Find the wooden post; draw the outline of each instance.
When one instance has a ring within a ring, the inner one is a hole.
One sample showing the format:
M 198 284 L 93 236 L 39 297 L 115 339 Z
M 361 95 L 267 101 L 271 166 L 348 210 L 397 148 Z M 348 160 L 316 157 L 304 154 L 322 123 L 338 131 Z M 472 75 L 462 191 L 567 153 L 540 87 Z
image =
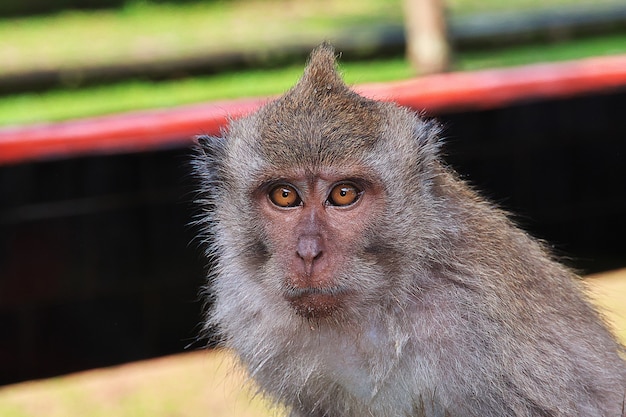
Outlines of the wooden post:
M 407 57 L 418 74 L 430 74 L 447 71 L 449 67 L 450 53 L 447 37 L 447 28 L 445 16 L 445 7 L 444 0 L 404 0 L 405 16 L 405 29 L 407 44 Z

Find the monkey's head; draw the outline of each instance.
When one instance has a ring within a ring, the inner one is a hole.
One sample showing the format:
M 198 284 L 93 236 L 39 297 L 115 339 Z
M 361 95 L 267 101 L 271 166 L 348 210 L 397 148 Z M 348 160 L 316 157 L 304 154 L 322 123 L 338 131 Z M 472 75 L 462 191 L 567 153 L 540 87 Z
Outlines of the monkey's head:
M 205 217 L 212 236 L 209 252 L 216 260 L 213 281 L 218 300 L 223 292 L 248 299 L 252 308 L 277 308 L 307 318 L 340 320 L 376 305 L 385 308 L 414 289 L 412 281 L 402 278 L 420 271 L 403 271 L 399 266 L 407 256 L 432 259 L 438 250 L 428 243 L 437 226 L 432 220 L 439 217 L 434 186 L 440 167 L 436 157 L 438 128 L 405 109 L 362 97 L 350 90 L 337 74 L 334 49 L 324 43 L 313 52 L 301 80 L 288 92 L 251 115 L 232 122 L 222 138 L 200 137 L 202 151 L 197 163 L 204 182 L 207 207 Z

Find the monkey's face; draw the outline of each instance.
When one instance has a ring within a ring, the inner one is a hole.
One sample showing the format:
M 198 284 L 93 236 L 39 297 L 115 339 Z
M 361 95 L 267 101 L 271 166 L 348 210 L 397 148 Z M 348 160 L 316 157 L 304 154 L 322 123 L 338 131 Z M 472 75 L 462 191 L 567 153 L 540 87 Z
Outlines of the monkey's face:
M 383 206 L 382 189 L 376 180 L 368 175 L 358 175 L 359 171 L 352 168 L 349 172 L 331 171 L 314 173 L 293 172 L 276 176 L 259 187 L 254 196 L 255 203 L 262 214 L 264 231 L 270 253 L 270 268 L 279 272 L 283 296 L 299 315 L 308 318 L 322 318 L 332 314 L 355 296 L 354 272 L 356 259 L 363 257 L 362 250 L 366 243 L 366 231 L 371 225 L 371 221 L 379 215 Z
M 436 175 L 431 172 L 437 130 L 406 110 L 358 96 L 345 85 L 336 71 L 333 49 L 322 49 L 314 56 L 303 77 L 293 89 L 250 115 L 231 122 L 224 138 L 202 138 L 198 168 L 202 175 L 209 205 L 206 221 L 214 236 L 211 251 L 216 260 L 214 287 L 217 303 L 226 306 L 238 297 L 246 297 L 246 302 L 237 304 L 257 313 L 264 311 L 296 313 L 308 319 L 331 318 L 335 322 L 371 314 L 373 304 L 385 308 L 398 303 L 413 290 L 413 271 L 404 268 L 406 256 L 432 258 L 438 251 L 429 249 L 428 238 L 434 235 L 428 219 L 438 216 L 429 191 Z

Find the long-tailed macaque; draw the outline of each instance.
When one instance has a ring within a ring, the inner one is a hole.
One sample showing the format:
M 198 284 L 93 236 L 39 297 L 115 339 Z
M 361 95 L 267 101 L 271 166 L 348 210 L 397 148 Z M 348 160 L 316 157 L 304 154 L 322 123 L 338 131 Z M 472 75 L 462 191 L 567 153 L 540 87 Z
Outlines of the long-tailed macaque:
M 205 326 L 221 333 L 224 346 L 234 350 L 263 393 L 289 409 L 293 416 L 337 417 L 456 416 L 468 417 L 539 416 L 625 416 L 626 372 L 622 349 L 586 296 L 576 275 L 553 259 L 544 246 L 514 225 L 507 215 L 473 191 L 439 158 L 440 129 L 436 123 L 391 103 L 372 101 L 351 91 L 337 74 L 334 49 L 325 43 L 313 51 L 302 78 L 290 91 L 249 116 L 232 121 L 222 137 L 200 137 L 196 169 L 202 180 L 202 220 L 209 243 L 206 255 L 215 261 L 208 285 L 213 302 Z

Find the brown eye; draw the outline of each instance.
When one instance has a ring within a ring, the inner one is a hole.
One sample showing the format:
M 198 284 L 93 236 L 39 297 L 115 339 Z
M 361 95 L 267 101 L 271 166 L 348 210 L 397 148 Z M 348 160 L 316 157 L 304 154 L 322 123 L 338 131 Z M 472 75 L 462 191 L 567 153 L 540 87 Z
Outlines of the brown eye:
M 271 189 L 269 197 L 273 204 L 279 207 L 287 208 L 288 207 L 293 207 L 297 206 L 301 204 L 301 200 L 296 190 L 292 186 L 286 185 L 279 185 Z
M 348 206 L 354 203 L 360 198 L 361 192 L 357 187 L 352 184 L 343 183 L 337 185 L 333 187 L 327 200 L 330 205 L 337 206 Z

